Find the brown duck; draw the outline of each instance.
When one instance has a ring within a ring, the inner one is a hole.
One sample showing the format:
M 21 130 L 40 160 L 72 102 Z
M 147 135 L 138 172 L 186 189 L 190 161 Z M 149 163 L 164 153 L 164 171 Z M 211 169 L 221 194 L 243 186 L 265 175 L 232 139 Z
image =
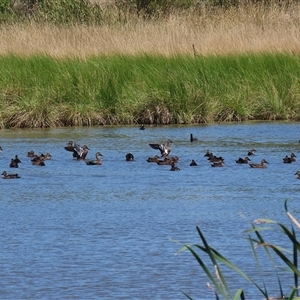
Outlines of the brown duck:
M 256 151 L 257 150 L 253 148 L 249 150 L 248 155 L 248 156 L 255 155 L 254 151 L 255 153 Z
M 94 155 L 96 156 L 96 160 L 87 160 L 86 163 L 88 165 L 102 165 L 102 161 L 101 158 L 102 154 L 99 152 L 98 152 Z
M 224 160 L 224 158 L 220 156 L 221 157 L 218 157 L 214 155 L 212 154 L 214 153 L 210 153 L 208 159 L 210 162 L 223 162 Z
M 156 163 L 159 165 L 173 165 L 171 164 L 175 163 L 179 161 L 179 158 L 176 156 L 172 156 L 174 157 L 166 158 L 164 160 L 160 160 Z
M 18 154 L 17 156 L 16 154 L 14 159 L 11 159 L 11 161 L 9 165 L 9 167 L 14 168 L 18 168 L 18 164 L 22 162 L 21 161 L 18 157 Z
M 157 163 L 160 159 L 161 158 L 157 155 L 153 156 L 155 157 L 149 157 L 147 160 L 147 162 L 153 162 Z
M 41 166 L 45 166 L 45 164 L 44 160 L 41 156 L 37 156 L 37 154 L 31 161 L 33 165 Z
M 18 163 L 13 159 L 11 159 L 11 161 L 9 165 L 10 168 L 18 168 Z
M 51 154 L 49 153 L 43 154 L 43 152 L 40 156 L 42 160 L 51 160 L 52 158 Z
M 73 141 L 69 141 L 65 147 L 63 148 L 67 151 L 73 152 L 75 147 L 75 143 L 74 145 Z
M 34 151 L 32 150 L 27 153 L 27 157 L 34 157 L 35 155 Z
M 290 157 L 286 155 L 285 159 L 284 157 L 283 159 L 283 163 L 291 163 L 296 161 L 296 155 L 293 153 L 292 152 Z
M 238 157 L 240 158 L 236 160 L 236 163 L 241 164 L 247 164 L 252 160 L 248 157 L 245 157 L 244 159 L 240 157 Z
M 0 175 L 4 176 L 1 178 L 6 179 L 11 179 L 20 178 L 20 177 L 17 173 L 15 174 L 9 174 L 5 171 L 2 171 L 4 172 Z
M 260 164 L 256 163 L 249 164 L 250 167 L 253 168 L 265 168 L 267 167 L 266 164 L 270 164 L 264 159 L 262 159 Z
M 209 151 L 211 150 L 207 150 L 205 154 L 204 153 L 204 157 L 211 157 L 209 156 L 214 155 Z

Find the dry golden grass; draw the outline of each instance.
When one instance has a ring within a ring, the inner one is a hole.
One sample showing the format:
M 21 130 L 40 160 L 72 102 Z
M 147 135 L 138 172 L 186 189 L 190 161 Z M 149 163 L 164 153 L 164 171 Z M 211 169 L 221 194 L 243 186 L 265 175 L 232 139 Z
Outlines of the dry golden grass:
M 20 55 L 45 54 L 55 57 L 75 56 L 83 58 L 93 55 L 106 55 L 117 54 L 134 55 L 144 53 L 171 56 L 179 54 L 188 54 L 193 55 L 195 50 L 198 55 L 239 53 L 279 52 L 300 53 L 300 5 L 283 8 L 276 6 L 268 8 L 253 6 L 234 8 L 224 11 L 217 9 L 213 11 L 204 7 L 199 7 L 194 11 L 184 15 L 172 15 L 167 19 L 163 20 L 143 21 L 126 15 L 127 22 L 122 25 L 84 26 L 79 25 L 69 28 L 65 27 L 61 28 L 49 25 L 40 25 L 35 23 L 18 25 L 4 26 L 0 27 L 0 56 L 13 53 Z M 125 20 L 125 16 L 121 16 L 121 21 Z

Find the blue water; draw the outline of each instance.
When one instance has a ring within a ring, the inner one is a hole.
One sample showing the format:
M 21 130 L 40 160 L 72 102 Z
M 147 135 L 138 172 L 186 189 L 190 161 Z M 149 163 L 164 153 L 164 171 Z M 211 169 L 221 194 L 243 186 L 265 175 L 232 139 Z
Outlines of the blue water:
M 284 211 L 284 200 L 288 200 L 289 210 L 299 219 L 299 202 L 300 182 L 293 173 L 300 169 L 299 162 L 283 165 L 282 158 L 294 152 L 300 158 L 300 128 L 298 123 L 256 123 L 244 124 L 150 127 L 141 132 L 137 127 L 68 128 L 43 130 L 4 130 L 0 132 L 0 145 L 4 149 L 0 154 L 0 170 L 19 174 L 22 178 L 14 180 L 0 180 L 1 193 L 0 210 L 0 299 L 186 299 L 182 291 L 197 299 L 214 299 L 213 292 L 206 286 L 209 281 L 189 251 L 178 253 L 183 244 L 201 243 L 195 226 L 200 226 L 211 245 L 261 284 L 265 280 L 271 296 L 279 296 L 279 290 L 275 274 L 261 248 L 263 278 L 259 273 L 245 232 L 254 219 L 267 218 L 282 222 L 290 228 L 290 223 Z M 146 162 L 147 158 L 159 154 L 157 150 L 150 148 L 149 143 L 164 142 L 169 138 L 173 141 L 171 154 L 179 157 L 180 172 L 170 172 L 170 167 Z M 88 166 L 82 161 L 77 161 L 63 148 L 70 139 L 90 148 L 88 158 L 93 160 L 97 150 L 103 154 L 103 164 L 99 166 Z M 246 299 L 264 299 L 258 290 L 235 274 L 224 270 L 233 291 L 245 287 Z M 263 157 L 270 163 L 266 169 L 253 169 L 246 165 L 239 165 L 234 162 L 239 157 L 245 157 L 251 148 L 258 150 L 250 162 L 259 163 Z M 50 152 L 53 158 L 44 167 L 33 166 L 26 154 L 33 149 L 36 154 Z M 207 149 L 225 158 L 224 168 L 213 168 L 204 156 Z M 273 231 L 263 233 L 269 241 L 291 248 L 276 226 Z M 279 271 L 284 284 L 284 292 L 288 293 L 294 279 L 285 272 Z M 17 154 L 21 160 L 18 170 L 9 168 L 9 162 Z M 134 153 L 135 162 L 125 162 L 125 155 L 129 152 Z M 190 144 L 189 137 L 191 132 L 199 140 Z M 198 164 L 197 168 L 188 166 L 193 158 Z

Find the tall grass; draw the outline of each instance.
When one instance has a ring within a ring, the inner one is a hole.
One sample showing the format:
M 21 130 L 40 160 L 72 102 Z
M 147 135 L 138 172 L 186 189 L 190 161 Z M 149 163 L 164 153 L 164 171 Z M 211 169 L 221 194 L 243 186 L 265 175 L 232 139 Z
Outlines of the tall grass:
M 0 128 L 21 127 L 49 127 L 78 125 L 91 126 L 99 124 L 133 124 L 139 122 L 147 124 L 158 124 L 239 121 L 259 119 L 268 120 L 300 120 L 299 89 L 300 7 L 297 3 L 271 2 L 266 5 L 251 4 L 226 7 L 214 6 L 205 1 L 187 8 L 145 18 L 137 13 L 126 1 L 61 1 L 49 0 L 40 2 L 38 7 L 34 6 L 23 16 L 8 7 L 9 0 L 0 4 Z
M 204 3 L 182 11 L 177 11 L 162 18 L 143 19 L 137 16 L 135 11 L 122 9 L 115 5 L 102 6 L 96 15 L 84 12 L 94 9 L 88 6 L 78 14 L 76 9 L 71 17 L 69 8 L 64 15 L 60 12 L 65 10 L 62 4 L 47 13 L 41 10 L 35 19 L 30 17 L 28 21 L 1 24 L 0 17 L 0 55 L 14 54 L 21 55 L 44 54 L 56 57 L 73 57 L 86 58 L 92 55 L 109 55 L 113 54 L 130 55 L 138 55 L 142 54 L 171 56 L 182 55 L 220 55 L 254 53 L 279 53 L 298 54 L 300 47 L 300 7 L 296 2 L 287 6 L 281 5 L 242 5 L 225 9 L 207 5 Z M 55 1 L 59 3 L 71 2 L 69 1 Z M 44 1 L 44 6 L 50 1 Z M 63 20 L 70 22 L 65 24 Z M 43 15 L 45 20 L 41 21 Z
M 275 297 L 271 295 L 263 277 L 259 282 L 254 280 L 220 253 L 210 245 L 202 230 L 197 226 L 197 231 L 201 240 L 201 244 L 186 245 L 181 248 L 180 252 L 188 250 L 191 253 L 209 280 L 208 287 L 212 290 L 213 296 L 217 299 L 231 300 L 246 299 L 245 292 L 243 288 L 233 291 L 227 279 L 229 279 L 223 271 L 225 267 L 231 269 L 234 273 L 252 284 L 266 300 L 281 300 L 285 299 L 294 300 L 299 300 L 299 280 L 300 272 L 298 264 L 300 249 L 300 243 L 296 235 L 296 230 L 300 230 L 300 224 L 296 218 L 288 211 L 287 204 L 285 200 L 285 209 L 288 217 L 292 223 L 290 229 L 285 225 L 269 219 L 260 219 L 253 222 L 250 229 L 246 231 L 253 254 L 254 264 L 257 268 L 257 272 L 262 272 L 263 268 L 267 263 L 266 261 L 261 261 L 258 249 L 265 250 L 267 260 L 269 259 L 274 269 L 270 276 L 274 276 L 278 284 L 278 292 L 279 296 Z M 279 227 L 281 236 L 285 239 L 290 242 L 289 248 L 283 248 L 268 241 L 264 237 L 265 230 L 275 230 Z M 274 263 L 276 257 L 287 267 L 283 270 L 291 276 L 291 281 L 294 285 L 287 287 L 282 285 L 282 281 L 278 275 L 279 266 Z M 193 298 L 186 293 L 187 298 L 191 299 Z M 288 294 L 284 295 L 284 289 Z M 274 290 L 273 286 L 270 290 Z
M 182 56 L 172 57 L 143 55 L 137 56 L 110 56 L 94 57 L 84 60 L 76 58 L 59 59 L 43 56 L 20 57 L 12 55 L 0 57 L 0 104 L 1 108 L 0 121 L 1 128 L 22 127 L 46 127 L 84 125 L 84 126 L 143 123 L 148 124 L 182 124 L 258 120 L 300 120 L 300 57 L 280 54 L 250 55 L 210 57 L 198 56 L 194 57 Z

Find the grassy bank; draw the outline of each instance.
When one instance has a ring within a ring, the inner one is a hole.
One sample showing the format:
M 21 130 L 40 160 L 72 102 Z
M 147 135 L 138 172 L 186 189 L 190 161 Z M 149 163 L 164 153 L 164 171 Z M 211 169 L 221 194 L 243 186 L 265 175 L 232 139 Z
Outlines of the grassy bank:
M 8 56 L 0 57 L 0 128 L 27 127 L 85 126 L 141 123 L 150 124 L 174 124 L 258 120 L 300 120 L 300 57 L 280 54 L 272 55 L 268 54 L 260 55 L 249 54 L 247 55 L 211 57 L 197 56 L 179 56 L 171 58 L 151 55 L 94 57 L 84 60 L 76 58 L 56 59 L 44 56 L 32 56 L 28 57 Z
M 0 128 L 23 127 L 49 127 L 79 125 L 90 126 L 94 125 L 143 123 L 148 124 L 200 123 L 253 120 L 300 120 L 299 90 L 300 30 L 300 6 L 296 3 L 272 1 L 258 3 L 240 1 L 238 5 L 226 7 L 212 5 L 214 1 L 197 2 L 184 9 L 170 10 L 160 15 L 160 10 L 145 18 L 127 1 L 111 1 L 93 0 L 91 6 L 85 1 L 44 1 L 24 13 L 8 7 L 9 0 L 5 0 L 7 5 L 0 4 Z

